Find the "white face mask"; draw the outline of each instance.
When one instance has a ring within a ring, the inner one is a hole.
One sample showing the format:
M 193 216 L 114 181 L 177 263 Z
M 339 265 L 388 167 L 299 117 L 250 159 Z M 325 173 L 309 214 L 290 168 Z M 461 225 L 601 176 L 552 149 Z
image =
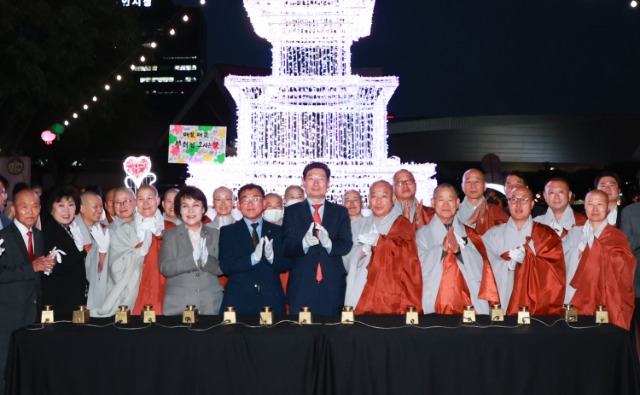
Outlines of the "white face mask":
M 301 199 L 292 199 L 286 202 L 285 206 L 288 207 L 296 203 L 304 201 Z
M 263 219 L 268 222 L 272 223 L 276 223 L 282 220 L 282 219 L 284 215 L 284 210 L 282 209 L 268 209 L 263 212 Z

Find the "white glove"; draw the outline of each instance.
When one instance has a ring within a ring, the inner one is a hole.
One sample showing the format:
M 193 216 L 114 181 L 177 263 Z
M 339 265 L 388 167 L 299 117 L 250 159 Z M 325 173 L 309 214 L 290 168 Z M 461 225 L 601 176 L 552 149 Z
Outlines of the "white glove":
M 74 222 L 69 223 L 69 229 L 73 237 L 74 242 L 76 247 L 78 251 L 82 251 L 84 246 L 83 243 L 83 239 L 80 230 L 79 226 Z
M 466 246 L 466 244 L 465 240 L 454 231 L 454 236 L 456 239 L 456 241 L 458 244 L 461 252 Z
M 311 224 L 302 241 L 303 247 L 303 248 L 307 249 L 320 243 L 318 239 L 315 235 L 314 229 L 315 223 L 311 223 Z
M 328 231 L 321 225 L 317 225 L 316 228 L 318 230 L 319 234 L 319 241 L 323 248 L 327 249 L 327 250 L 331 248 L 332 244 L 331 240 L 329 237 Z
M 258 244 L 256 245 L 255 250 L 253 254 L 253 256 L 258 263 L 261 259 L 263 255 L 263 247 L 265 243 L 264 238 L 261 238 Z
M 524 247 L 521 245 L 509 251 L 509 256 L 512 261 L 519 263 L 523 263 L 525 256 L 525 251 Z
M 358 235 L 358 242 L 365 245 L 372 246 L 376 246 L 379 238 L 380 234 L 375 225 L 375 224 L 370 232 Z
M 98 251 L 101 253 L 105 253 L 108 252 L 110 241 L 109 230 L 105 228 L 104 234 L 102 231 L 101 226 L 98 222 L 91 228 L 90 232 L 94 240 L 98 247 Z
M 199 243 L 201 252 L 200 257 L 202 268 L 207 263 L 209 254 L 208 249 L 206 243 L 206 239 L 202 237 Z
M 202 251 L 203 247 L 202 240 L 198 241 L 193 247 L 193 249 L 192 256 L 195 262 L 197 267 L 201 267 L 199 265 L 199 259 L 200 259 L 202 255 Z
M 53 259 L 55 259 L 58 264 L 62 263 L 62 255 L 66 255 L 67 254 L 63 251 L 58 249 L 54 245 L 54 248 L 49 252 L 49 256 Z M 44 274 L 48 276 L 49 274 L 50 276 L 51 271 L 45 271 Z
M 148 252 L 151 245 L 152 239 L 152 235 L 150 231 L 145 231 L 141 246 L 139 250 L 140 255 L 142 256 L 146 256 Z
M 4 244 L 4 239 L 0 239 L 0 255 L 2 255 L 2 254 L 5 250 L 2 246 L 3 242 Z
M 264 243 L 264 257 L 272 264 L 274 259 L 273 240 L 269 240 L 266 235 L 263 237 Z

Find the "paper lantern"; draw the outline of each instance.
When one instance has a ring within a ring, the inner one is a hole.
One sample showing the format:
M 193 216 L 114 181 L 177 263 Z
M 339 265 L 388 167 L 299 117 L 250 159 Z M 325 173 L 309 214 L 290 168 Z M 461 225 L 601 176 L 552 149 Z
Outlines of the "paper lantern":
M 49 130 L 46 130 L 41 133 L 41 138 L 45 143 L 47 145 L 51 145 L 54 140 L 56 139 L 56 135 Z

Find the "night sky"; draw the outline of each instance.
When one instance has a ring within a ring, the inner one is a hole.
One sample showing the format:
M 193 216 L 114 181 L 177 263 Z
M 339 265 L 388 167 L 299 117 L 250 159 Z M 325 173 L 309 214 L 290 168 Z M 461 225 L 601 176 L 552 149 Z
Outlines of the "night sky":
M 626 0 L 541 0 L 527 2 L 496 0 L 488 2 L 465 0 L 428 1 L 420 0 L 376 0 L 371 35 L 354 43 L 352 47 L 352 68 L 381 68 L 384 75 L 397 75 L 401 83 L 389 104 L 389 112 L 399 117 L 432 117 L 515 114 L 577 114 L 600 113 L 615 114 L 640 112 L 640 7 L 633 9 Z M 208 21 L 209 37 L 209 65 L 220 63 L 259 67 L 271 67 L 270 44 L 255 34 L 241 0 L 208 0 L 204 10 Z M 175 3 L 194 4 L 198 1 L 176 0 Z

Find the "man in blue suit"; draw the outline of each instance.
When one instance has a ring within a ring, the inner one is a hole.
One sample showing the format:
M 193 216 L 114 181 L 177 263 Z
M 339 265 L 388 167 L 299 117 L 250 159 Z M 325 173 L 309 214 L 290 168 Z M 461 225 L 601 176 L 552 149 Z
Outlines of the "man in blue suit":
M 290 260 L 284 256 L 282 244 L 282 231 L 280 227 L 263 220 L 262 215 L 265 208 L 264 191 L 260 186 L 253 184 L 246 184 L 238 190 L 239 211 L 243 214 L 243 219 L 234 223 L 220 228 L 219 251 L 220 268 L 228 277 L 221 308 L 233 306 L 238 313 L 259 313 L 263 306 L 270 306 L 275 314 L 285 314 L 285 297 L 280 278 L 280 273 L 289 270 Z
M 307 199 L 286 208 L 283 224 L 284 252 L 292 261 L 287 290 L 287 298 L 291 314 L 298 314 L 302 306 L 311 307 L 312 313 L 320 315 L 339 315 L 344 302 L 346 283 L 346 272 L 341 258 L 350 252 L 352 245 L 351 227 L 347 209 L 343 206 L 326 201 L 325 199 L 330 179 L 330 170 L 325 163 L 313 162 L 304 167 L 302 185 L 307 195 Z

